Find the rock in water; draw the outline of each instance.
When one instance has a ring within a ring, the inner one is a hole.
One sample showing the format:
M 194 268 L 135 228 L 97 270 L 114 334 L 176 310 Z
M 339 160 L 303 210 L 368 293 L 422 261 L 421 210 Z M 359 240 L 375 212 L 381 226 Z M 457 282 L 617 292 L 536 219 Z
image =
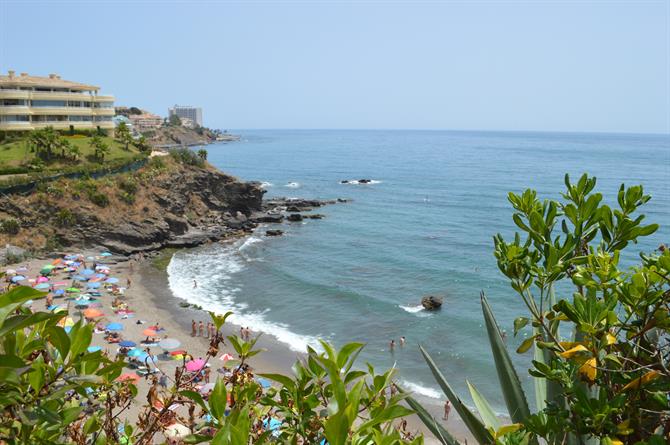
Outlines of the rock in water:
M 287 216 L 288 221 L 294 222 L 298 222 L 303 220 L 303 219 L 302 215 L 298 213 L 294 213 Z
M 281 236 L 284 232 L 281 230 L 267 230 L 266 232 L 266 236 Z
M 422 298 L 421 303 L 423 307 L 427 310 L 436 310 L 441 308 L 443 301 L 442 297 L 434 296 L 426 296 Z

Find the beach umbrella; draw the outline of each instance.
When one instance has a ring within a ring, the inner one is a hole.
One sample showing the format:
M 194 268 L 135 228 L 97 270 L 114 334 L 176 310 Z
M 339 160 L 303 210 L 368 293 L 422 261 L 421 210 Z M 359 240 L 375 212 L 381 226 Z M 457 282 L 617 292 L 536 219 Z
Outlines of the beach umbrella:
M 180 350 L 176 350 L 169 353 L 171 354 L 169 355 L 174 356 L 184 355 L 188 352 L 180 348 Z
M 17 283 L 17 282 L 25 280 L 25 276 L 19 275 L 17 275 L 11 278 L 11 280 L 12 282 Z
M 104 278 L 108 275 L 106 275 L 101 273 L 98 273 L 94 276 L 99 279 Z
M 67 282 L 63 281 L 58 281 L 53 283 L 54 287 L 66 286 L 67 284 Z
M 107 251 L 101 253 L 101 256 L 106 257 L 112 256 L 112 253 L 111 253 Z
M 105 280 L 107 283 L 114 284 L 119 282 L 119 279 L 114 277 L 110 277 Z
M 152 329 L 147 329 L 143 330 L 142 334 L 148 337 L 151 337 L 156 335 L 156 331 Z
M 84 269 L 81 273 L 81 275 L 87 276 L 91 276 L 95 274 L 95 271 L 91 269 Z
M 185 366 L 187 371 L 192 372 L 201 370 L 205 365 L 206 364 L 205 360 L 199 358 L 199 359 L 192 360 L 188 362 L 187 362 Z
M 173 350 L 179 347 L 181 344 L 179 340 L 171 338 L 166 338 L 168 339 L 164 339 L 159 342 L 159 347 L 160 347 L 165 350 Z
M 228 353 L 224 353 L 220 358 L 220 360 L 225 361 L 233 360 L 236 359 L 232 355 Z
M 264 378 L 260 378 L 260 377 L 256 379 L 259 384 L 260 384 L 262 388 L 267 388 L 271 387 L 271 385 L 270 381 Z
M 102 306 L 103 305 L 99 302 L 90 302 L 92 303 L 88 303 L 88 307 L 93 308 L 101 308 Z
M 44 275 L 51 273 L 55 266 L 50 264 L 48 265 L 44 265 L 41 270 L 40 268 L 40 273 Z
M 109 323 L 105 328 L 106 330 L 113 331 L 119 331 L 124 329 L 122 324 L 114 322 L 115 323 Z
M 61 306 L 57 305 L 52 305 L 47 307 L 47 310 L 51 311 L 55 311 L 54 310 L 59 308 Z
M 66 326 L 63 328 L 65 332 L 69 334 L 72 329 L 72 326 Z
M 81 292 L 81 290 L 77 288 L 71 287 L 69 288 L 67 288 L 66 291 L 70 293 L 77 293 Z
M 87 349 L 88 352 L 96 352 L 101 350 L 102 348 L 99 346 L 89 346 Z
M 119 343 L 119 346 L 124 347 L 135 347 L 136 345 L 136 343 L 132 341 L 128 340 L 124 340 Z
M 90 308 L 85 310 L 84 309 L 83 313 L 86 318 L 93 318 L 100 317 L 104 315 L 101 310 Z
M 77 275 L 72 278 L 72 279 L 76 281 L 81 281 L 83 282 L 88 280 L 89 279 L 81 275 Z
M 39 283 L 45 283 L 49 281 L 49 279 L 48 278 L 44 276 L 41 276 L 37 278 L 36 282 Z
M 176 423 L 165 428 L 163 432 L 166 437 L 171 438 L 176 438 L 185 437 L 191 434 L 190 429 L 182 424 Z
M 100 287 L 101 285 L 101 283 L 97 282 L 88 282 L 86 285 L 86 287 L 92 289 L 96 289 Z
M 39 289 L 40 290 L 45 289 L 49 289 L 50 287 L 51 286 L 47 283 L 40 283 L 35 286 L 35 289 Z
M 117 378 L 116 381 L 130 381 L 134 383 L 136 383 L 140 381 L 141 380 L 140 376 L 135 373 L 124 373 Z
M 71 317 L 67 317 L 58 321 L 57 325 L 61 327 L 70 327 L 74 325 L 74 322 L 72 318 Z
M 80 303 L 76 305 L 75 304 L 75 309 L 78 309 L 83 310 L 81 309 L 86 309 L 90 306 L 89 305 L 88 303 Z
M 146 352 L 141 349 L 137 348 L 133 348 L 135 349 L 131 349 L 127 354 L 128 357 L 138 357 L 146 353 Z
M 264 419 L 263 422 L 263 426 L 265 430 L 275 431 L 281 427 L 281 421 L 275 418 L 270 418 L 269 422 L 268 423 L 268 419 Z

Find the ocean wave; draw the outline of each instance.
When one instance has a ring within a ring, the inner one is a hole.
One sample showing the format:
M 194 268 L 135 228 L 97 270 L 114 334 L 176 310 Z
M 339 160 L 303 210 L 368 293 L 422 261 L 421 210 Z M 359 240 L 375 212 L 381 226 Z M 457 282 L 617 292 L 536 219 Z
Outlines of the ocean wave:
M 359 180 L 351 179 L 353 180 L 348 180 L 340 181 L 340 184 L 349 185 L 371 185 L 383 183 L 382 182 L 381 180 Z
M 427 387 L 408 381 L 404 379 L 400 379 L 400 386 L 404 389 L 408 390 L 417 394 L 434 399 L 439 399 L 444 398 L 443 394 L 435 389 Z
M 238 247 L 238 251 L 242 252 L 255 244 L 257 244 L 263 242 L 263 239 L 254 236 L 250 236 Z
M 289 182 L 283 187 L 294 188 L 298 188 L 302 185 L 300 183 L 296 182 Z
M 219 313 L 234 312 L 228 319 L 232 324 L 248 327 L 255 332 L 262 332 L 285 344 L 292 350 L 298 352 L 305 352 L 308 345 L 320 351 L 319 336 L 304 335 L 293 332 L 288 324 L 269 321 L 265 316 L 270 312 L 267 308 L 260 312 L 247 312 L 248 305 L 243 302 L 237 302 L 235 297 L 240 293 L 241 289 L 226 285 L 236 273 L 244 269 L 244 262 L 240 252 L 246 244 L 248 246 L 263 241 L 253 236 L 215 250 L 191 252 L 180 252 L 173 257 L 167 268 L 169 288 L 176 297 L 201 307 L 205 310 Z M 194 288 L 194 279 L 198 284 Z
M 408 306 L 399 305 L 399 307 L 407 312 L 412 313 L 416 313 L 420 312 L 424 310 L 424 308 L 422 305 Z
M 266 189 L 264 188 L 269 188 L 274 186 L 274 184 L 270 182 L 264 181 L 262 183 L 261 181 L 260 187 Z

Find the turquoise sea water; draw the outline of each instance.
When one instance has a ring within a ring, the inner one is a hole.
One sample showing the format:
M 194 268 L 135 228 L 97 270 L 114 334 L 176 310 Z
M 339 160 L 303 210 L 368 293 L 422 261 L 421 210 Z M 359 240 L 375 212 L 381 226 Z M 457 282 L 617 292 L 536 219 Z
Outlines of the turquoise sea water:
M 288 196 L 325 199 L 350 198 L 351 202 L 317 209 L 327 218 L 283 225 L 285 237 L 263 238 L 262 229 L 252 237 L 226 246 L 216 245 L 177 254 L 169 267 L 171 287 L 176 294 L 211 309 L 235 311 L 235 322 L 268 333 L 298 351 L 322 338 L 341 344 L 352 340 L 368 343 L 360 358 L 382 368 L 397 365 L 402 383 L 438 404 L 439 392 L 415 345 L 423 343 L 466 400 L 465 378 L 474 383 L 500 410 L 503 405 L 481 315 L 478 293 L 485 291 L 502 327 L 507 330 L 510 347 L 515 347 L 524 337 L 512 338 L 512 320 L 525 310 L 497 268 L 493 254 L 492 236 L 498 231 L 510 237 L 514 229 L 506 193 L 532 187 L 543 197 L 558 198 L 566 171 L 575 179 L 584 171 L 598 177 L 597 189 L 613 202 L 620 183 L 644 185 L 653 198 L 644 210 L 649 220 L 663 225 L 657 233 L 631 248 L 630 262 L 639 251 L 651 251 L 662 242 L 670 242 L 670 149 L 668 136 L 636 135 L 412 131 L 243 131 L 241 142 L 208 146 L 210 163 L 245 180 L 264 181 L 268 196 Z M 446 295 L 443 311 L 429 314 L 419 310 L 420 297 L 427 294 Z M 530 382 L 526 369 L 530 354 L 515 357 L 523 381 Z M 340 180 L 369 178 L 379 182 L 367 185 L 342 185 Z M 388 342 L 405 335 L 408 344 L 389 353 Z M 191 287 L 194 276 L 199 280 L 198 290 Z

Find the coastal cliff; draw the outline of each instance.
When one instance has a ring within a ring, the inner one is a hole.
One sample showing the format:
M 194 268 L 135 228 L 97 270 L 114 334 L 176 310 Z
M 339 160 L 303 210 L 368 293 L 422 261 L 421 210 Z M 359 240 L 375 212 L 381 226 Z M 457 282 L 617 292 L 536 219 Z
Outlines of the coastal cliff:
M 206 164 L 196 165 L 168 156 L 153 159 L 146 166 L 135 172 L 107 177 L 103 179 L 66 179 L 41 185 L 38 190 L 26 196 L 20 195 L 3 196 L 0 200 L 0 243 L 13 245 L 35 253 L 70 247 L 101 246 L 121 254 L 160 249 L 164 247 L 188 247 L 250 231 L 257 225 L 248 217 L 262 210 L 263 189 L 256 183 L 244 182 L 223 173 Z

